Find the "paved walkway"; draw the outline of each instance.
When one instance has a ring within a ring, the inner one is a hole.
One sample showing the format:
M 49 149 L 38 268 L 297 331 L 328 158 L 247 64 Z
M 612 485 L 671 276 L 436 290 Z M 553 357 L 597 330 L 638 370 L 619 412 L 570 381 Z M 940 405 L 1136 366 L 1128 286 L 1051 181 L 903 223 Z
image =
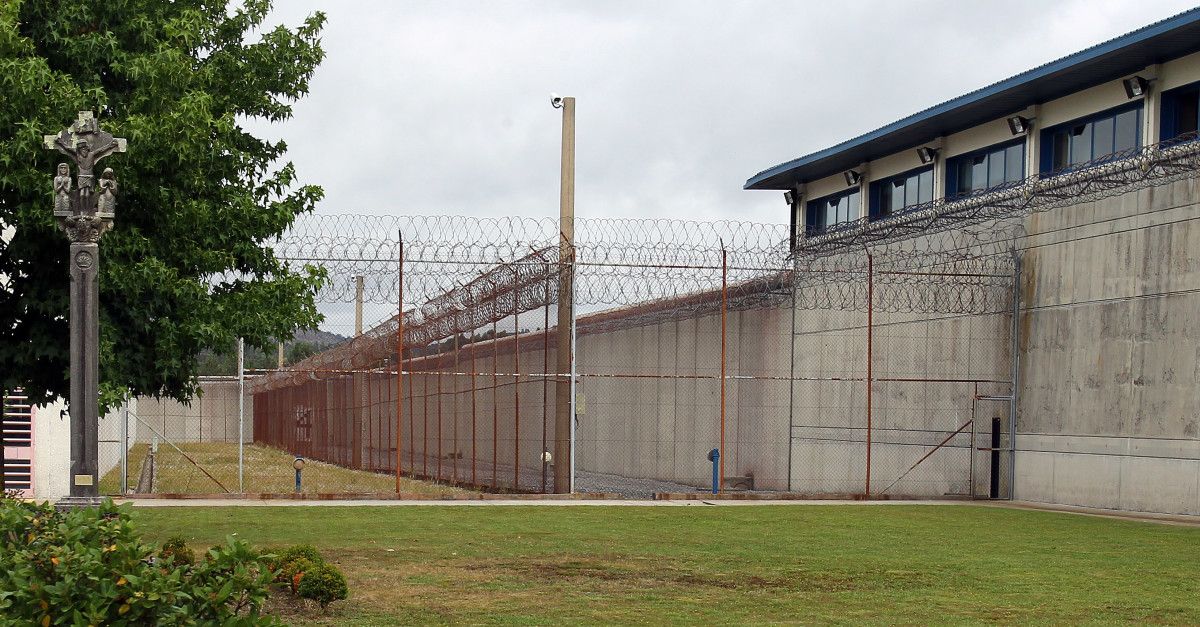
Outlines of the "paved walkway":
M 117 499 L 117 503 L 128 502 L 137 507 L 364 507 L 392 507 L 449 506 L 459 507 L 480 506 L 529 506 L 536 507 L 559 506 L 623 506 L 646 507 L 770 506 L 793 505 L 826 506 L 849 505 L 966 505 L 972 503 L 965 501 L 888 500 L 874 501 L 827 500 L 669 500 L 567 499 L 509 499 L 498 498 L 481 500 L 359 500 L 213 499 Z
M 678 501 L 618 500 L 607 498 L 603 500 L 587 500 L 583 498 L 564 498 L 560 500 L 537 500 L 533 498 L 489 498 L 485 500 L 462 501 L 442 500 L 390 500 L 382 501 L 360 500 L 356 501 L 276 500 L 251 500 L 247 498 L 129 498 L 115 501 L 133 503 L 135 507 L 482 507 L 505 506 L 528 507 L 728 507 L 777 506 L 897 506 L 901 504 L 916 504 L 920 506 L 939 506 L 971 504 L 967 501 L 799 501 L 795 500 L 761 501 L 715 500 Z
M 1200 528 L 1200 516 L 1135 512 L 1018 501 L 920 500 L 742 500 L 702 499 L 692 500 L 602 499 L 516 499 L 494 498 L 479 500 L 444 500 L 440 499 L 412 500 L 302 500 L 277 499 L 115 499 L 117 503 L 128 502 L 137 507 L 417 507 L 475 507 L 504 506 L 537 507 L 613 506 L 618 507 L 714 507 L 781 506 L 886 506 L 907 505 L 930 506 L 977 506 L 1045 511 L 1134 521 L 1195 527 Z

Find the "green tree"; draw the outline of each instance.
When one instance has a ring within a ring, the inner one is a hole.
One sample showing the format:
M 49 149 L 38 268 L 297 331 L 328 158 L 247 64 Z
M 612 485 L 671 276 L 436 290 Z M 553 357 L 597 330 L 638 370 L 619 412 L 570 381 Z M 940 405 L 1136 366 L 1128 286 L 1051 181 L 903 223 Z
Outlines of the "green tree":
M 321 320 L 312 298 L 324 277 L 318 268 L 285 268 L 266 244 L 321 199 L 321 188 L 297 183 L 292 163 L 283 161 L 286 143 L 256 138 L 243 127 L 249 118 L 277 122 L 291 117 L 293 102 L 307 93 L 310 77 L 323 57 L 319 36 L 325 17 L 317 12 L 295 28 L 262 29 L 271 0 L 107 0 L 0 0 L 0 221 L 16 230 L 0 251 L 0 339 L 0 386 L 23 386 L 37 401 L 68 393 L 68 291 L 67 242 L 52 218 L 51 172 L 61 157 L 41 147 L 41 137 L 71 124 L 77 111 L 94 110 L 105 129 L 129 140 L 129 153 L 108 158 L 122 185 L 116 222 L 101 244 L 101 397 L 106 405 L 129 393 L 188 398 L 194 390 L 198 356 L 204 348 L 227 352 L 237 336 L 266 349 L 278 338 L 290 338 L 294 329 L 314 327 Z

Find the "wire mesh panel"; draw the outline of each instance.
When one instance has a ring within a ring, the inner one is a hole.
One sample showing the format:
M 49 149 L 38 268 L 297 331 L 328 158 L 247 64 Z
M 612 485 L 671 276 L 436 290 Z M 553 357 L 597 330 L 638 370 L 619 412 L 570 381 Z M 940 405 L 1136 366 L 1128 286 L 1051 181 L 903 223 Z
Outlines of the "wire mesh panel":
M 199 393 L 186 404 L 171 399 L 137 398 L 110 410 L 99 422 L 100 490 L 102 494 L 195 493 L 232 493 L 239 491 L 239 423 L 243 426 L 241 442 L 252 445 L 251 417 L 253 400 L 247 397 L 240 404 L 238 381 L 233 377 L 202 377 L 199 381 Z

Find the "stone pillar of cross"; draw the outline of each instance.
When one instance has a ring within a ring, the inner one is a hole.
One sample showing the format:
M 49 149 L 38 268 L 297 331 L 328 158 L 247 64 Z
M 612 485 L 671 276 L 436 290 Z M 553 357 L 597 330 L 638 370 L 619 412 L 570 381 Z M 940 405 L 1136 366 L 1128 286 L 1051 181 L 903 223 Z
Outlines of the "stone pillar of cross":
M 70 270 L 71 276 L 70 319 L 70 495 L 58 503 L 60 507 L 88 506 L 98 504 L 98 440 L 99 400 L 98 295 L 99 241 L 115 219 L 118 186 L 112 168 L 105 169 L 97 182 L 93 171 L 100 160 L 112 154 L 126 152 L 126 141 L 102 130 L 91 111 L 79 112 L 76 123 L 58 134 L 44 136 L 45 147 L 64 153 L 74 164 L 78 174 L 72 182 L 69 163 L 59 163 L 54 180 L 54 214 L 70 240 Z

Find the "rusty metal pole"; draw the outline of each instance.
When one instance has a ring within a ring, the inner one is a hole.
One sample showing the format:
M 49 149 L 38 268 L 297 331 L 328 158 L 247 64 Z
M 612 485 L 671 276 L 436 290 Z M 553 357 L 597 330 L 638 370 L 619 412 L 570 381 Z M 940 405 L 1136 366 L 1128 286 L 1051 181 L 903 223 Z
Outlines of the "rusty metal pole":
M 454 333 L 453 346 L 453 364 L 451 400 L 452 430 L 452 445 L 451 458 L 453 462 L 451 469 L 451 481 L 456 484 L 458 480 L 457 472 L 458 468 L 458 399 L 459 355 L 459 332 L 456 328 Z
M 513 342 L 514 346 L 513 358 L 514 366 L 514 477 L 513 485 L 514 490 L 519 490 L 520 482 L 519 472 L 520 466 L 519 452 L 520 448 L 520 401 L 519 388 L 520 380 L 519 337 L 520 333 L 519 320 L 519 295 L 517 291 L 519 287 L 519 276 L 514 279 L 513 296 L 514 338 Z M 517 272 L 514 267 L 514 274 Z
M 493 425 L 492 452 L 492 473 L 491 486 L 494 492 L 497 488 L 498 450 L 498 335 L 498 321 L 494 316 L 493 323 L 493 363 L 492 386 Z
M 395 481 L 397 494 L 401 493 L 401 481 L 403 394 L 404 322 L 404 247 L 401 235 L 398 239 L 398 297 L 396 379 L 397 383 L 396 398 L 396 428 Z M 361 277 L 358 284 L 359 294 L 357 322 L 358 330 L 361 335 L 361 294 L 362 286 Z
M 443 414 L 442 410 L 443 400 L 442 396 L 443 392 L 443 379 L 442 356 L 439 350 L 437 357 L 437 365 L 438 369 L 437 374 L 436 398 L 437 420 L 438 424 L 437 429 L 437 455 L 436 466 L 437 478 L 440 482 L 442 478 L 443 442 Z
M 727 343 L 727 301 L 728 297 L 727 284 L 727 250 L 722 245 L 722 280 L 721 303 L 721 325 L 720 408 L 720 444 L 719 475 L 718 490 L 722 493 L 724 488 L 726 448 L 725 444 L 726 428 L 726 369 L 727 355 L 726 351 Z
M 869 496 L 871 492 L 872 425 L 873 356 L 873 256 L 867 250 L 867 335 L 866 358 L 866 458 L 865 496 Z
M 547 279 L 545 290 L 544 322 L 543 327 L 543 349 L 542 404 L 542 438 L 540 463 L 541 461 L 541 493 L 547 493 L 547 469 L 548 464 L 545 457 L 547 451 L 548 421 L 548 381 L 549 357 L 548 353 L 549 347 L 549 328 L 550 288 L 549 279 L 550 269 L 548 265 L 546 269 Z
M 430 368 L 423 370 L 423 392 L 422 396 L 423 406 L 423 449 L 422 472 L 425 478 L 429 478 L 428 469 L 428 454 L 429 450 L 428 437 L 429 433 L 428 424 L 429 415 L 428 408 L 429 386 L 429 378 Z M 427 357 L 423 360 L 427 363 L 429 358 Z
M 477 377 L 475 353 L 478 344 L 473 341 L 470 350 L 471 390 L 471 449 L 472 453 L 471 464 L 471 482 L 472 486 L 478 486 L 476 473 L 477 457 Z
M 575 135 L 575 98 L 567 97 L 554 104 L 563 108 L 560 183 L 560 205 L 559 228 L 560 232 L 556 363 L 554 453 L 554 493 L 567 493 L 572 490 L 574 409 L 572 365 L 574 361 L 573 350 L 574 307 L 573 300 L 574 256 Z

